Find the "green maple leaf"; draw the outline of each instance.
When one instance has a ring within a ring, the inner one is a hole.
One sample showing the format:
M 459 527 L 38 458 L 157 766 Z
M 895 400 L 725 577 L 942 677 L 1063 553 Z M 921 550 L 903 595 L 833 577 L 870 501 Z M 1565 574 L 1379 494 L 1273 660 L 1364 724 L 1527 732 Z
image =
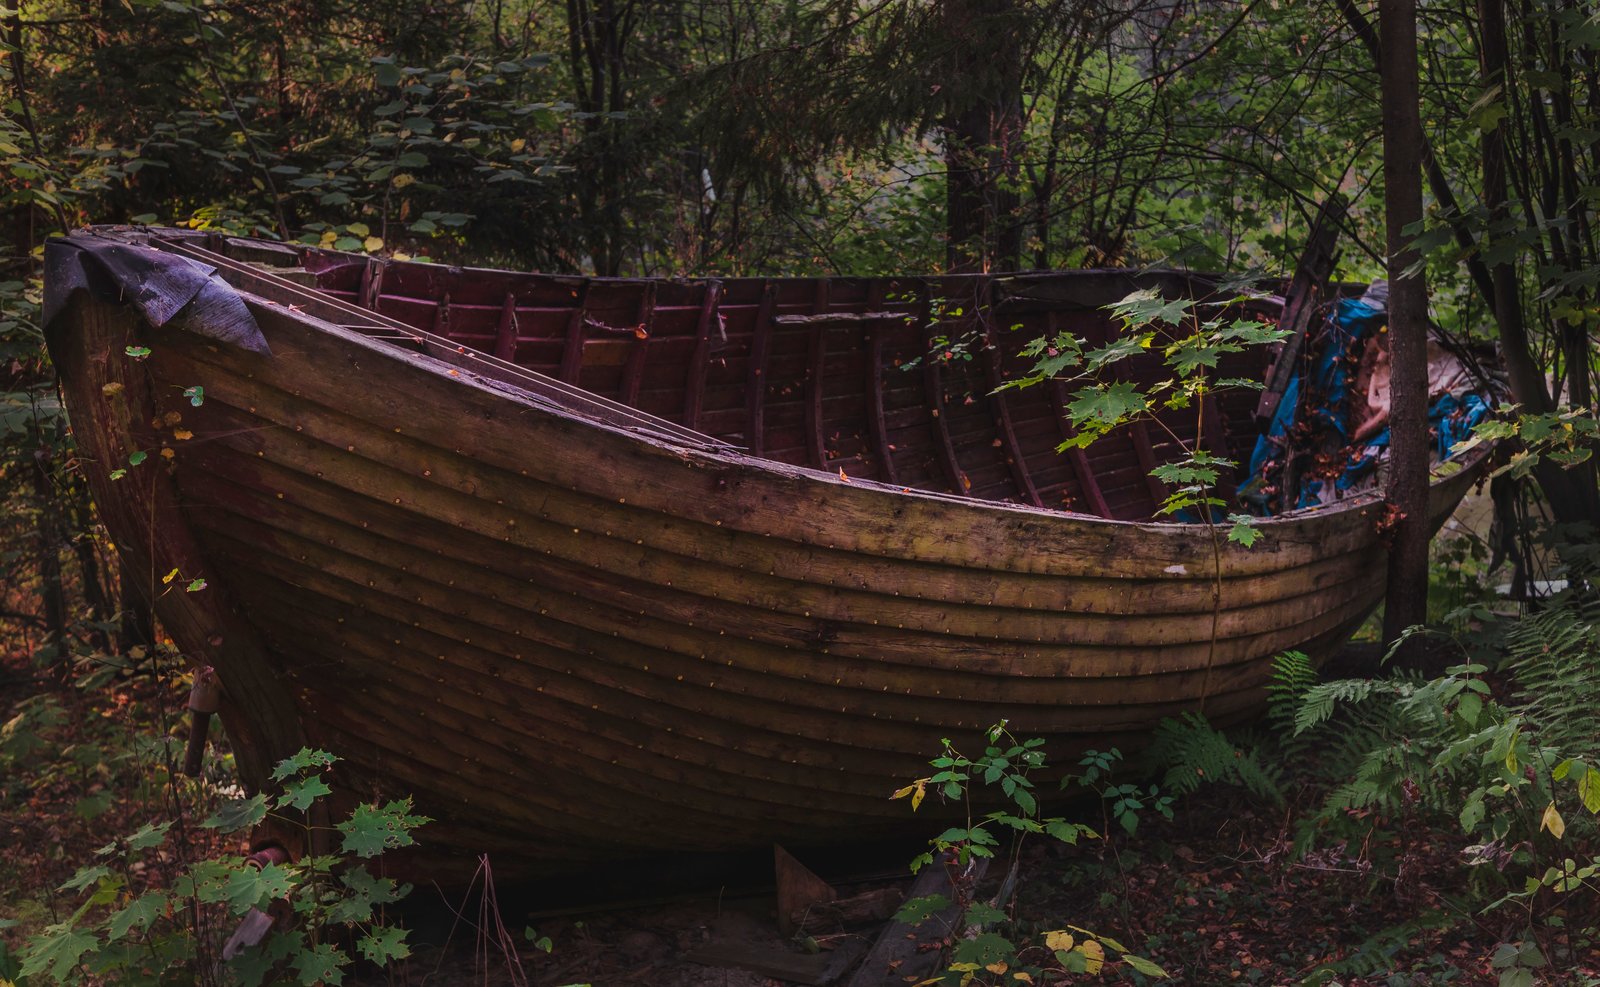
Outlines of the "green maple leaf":
M 202 827 L 219 829 L 225 832 L 233 832 L 251 827 L 259 823 L 267 813 L 267 795 L 258 794 L 250 799 L 237 799 L 226 802 L 214 813 L 201 823 Z
M 127 850 L 138 850 L 155 846 L 164 841 L 165 835 L 173 824 L 169 822 L 157 824 L 147 824 L 127 838 Z
M 231 874 L 226 884 L 225 895 L 233 914 L 243 914 L 253 908 L 287 896 L 293 887 L 293 880 L 289 871 L 279 864 L 269 864 L 257 869 L 251 866 L 243 866 Z
M 178 897 L 194 897 L 203 902 L 209 903 L 222 901 L 227 898 L 227 887 L 235 866 L 219 860 L 203 860 L 197 862 L 175 881 L 171 892 Z
M 292 807 L 302 812 L 309 808 L 317 799 L 332 792 L 331 788 L 319 777 L 315 776 L 285 785 L 284 793 L 277 801 L 278 808 Z
M 1132 382 L 1115 382 L 1110 384 L 1098 384 L 1078 390 L 1067 407 L 1068 416 L 1074 426 L 1103 432 L 1146 410 L 1149 406 L 1146 399 Z
M 414 844 L 409 830 L 430 821 L 427 817 L 408 814 L 412 803 L 407 799 L 402 801 L 392 801 L 382 808 L 372 805 L 358 805 L 348 819 L 337 827 L 343 835 L 342 850 L 365 858 L 379 855 L 385 850 Z
M 110 868 L 104 865 L 88 865 L 78 869 L 70 880 L 60 886 L 57 890 L 69 890 L 82 891 L 102 878 L 110 875 Z
M 280 781 L 293 775 L 300 774 L 313 767 L 319 768 L 328 766 L 339 760 L 336 756 L 324 751 L 302 748 L 299 752 L 277 764 L 271 776 L 273 780 Z
M 1148 348 L 1153 337 L 1150 333 L 1136 336 L 1128 336 L 1118 339 L 1085 354 L 1085 370 L 1092 372 L 1102 367 L 1122 360 L 1139 353 Z
M 25 948 L 20 974 L 23 979 L 44 973 L 53 981 L 66 984 L 70 975 L 79 965 L 84 954 L 99 945 L 98 938 L 89 933 L 73 929 L 68 922 L 47 927 L 42 934 L 32 937 Z
M 405 942 L 406 930 L 390 926 L 376 928 L 368 935 L 358 939 L 357 946 L 363 956 L 370 961 L 381 966 L 393 960 L 402 959 L 410 955 L 409 947 Z
M 1158 323 L 1178 326 L 1195 302 L 1187 299 L 1163 299 L 1155 289 L 1143 289 L 1131 293 L 1121 300 L 1107 307 L 1128 326 Z
M 160 892 L 150 892 L 135 899 L 122 909 L 110 916 L 108 923 L 108 941 L 116 941 L 135 928 L 142 930 L 148 927 L 153 921 L 164 913 L 167 905 L 167 896 Z
M 300 951 L 296 956 L 292 965 L 299 974 L 300 983 L 306 987 L 313 987 L 318 984 L 341 985 L 343 981 L 343 972 L 341 968 L 350 962 L 350 957 L 331 944 L 323 943 Z
M 1228 518 L 1233 523 L 1227 536 L 1228 540 L 1250 549 L 1260 537 L 1261 533 L 1255 526 L 1255 519 L 1247 515 L 1230 514 Z
M 894 917 L 895 921 L 910 925 L 917 925 L 951 906 L 951 900 L 943 894 L 933 894 L 907 900 L 896 913 Z

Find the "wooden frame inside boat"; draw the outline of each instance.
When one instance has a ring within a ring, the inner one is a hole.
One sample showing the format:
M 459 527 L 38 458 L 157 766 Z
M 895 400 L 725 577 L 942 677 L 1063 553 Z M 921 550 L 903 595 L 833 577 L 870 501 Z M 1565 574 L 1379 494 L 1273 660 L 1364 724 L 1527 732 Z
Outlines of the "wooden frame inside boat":
M 248 782 L 263 785 L 269 764 L 308 743 L 337 751 L 350 797 L 411 793 L 436 823 L 421 835 L 439 851 L 489 852 L 510 871 L 677 849 L 732 849 L 903 829 L 911 819 L 886 793 L 921 772 L 942 737 L 972 736 L 1002 718 L 1064 760 L 1077 749 L 1135 743 L 1162 717 L 1197 709 L 1224 721 L 1261 708 L 1274 654 L 1295 647 L 1320 657 L 1344 640 L 1383 595 L 1378 496 L 1261 521 L 1254 549 L 1217 542 L 1204 526 L 1148 522 L 1164 491 L 1148 472 L 1197 437 L 1194 415 L 1123 429 L 1075 455 L 1054 452 L 1067 432 L 1057 386 L 990 393 L 1024 368 L 1019 344 L 1064 329 L 1096 341 L 1112 330 L 1103 306 L 1142 286 L 1195 297 L 1215 290 L 1204 278 L 1117 272 L 899 279 L 604 280 L 447 268 L 170 231 L 96 230 L 74 236 L 199 260 L 238 290 L 270 354 L 145 320 L 135 309 L 74 291 L 48 330 L 87 479 L 131 571 L 206 579 L 204 592 L 157 592 L 156 612 L 185 655 L 215 667 L 226 692 L 221 714 Z M 1206 406 L 1199 432 L 1208 448 L 1241 459 L 1255 439 L 1256 392 L 1240 389 Z M 1433 521 L 1440 524 L 1479 472 L 1481 454 L 1434 482 Z M 1263 376 L 1265 353 L 1231 355 L 1224 376 Z M 1147 383 L 1161 368 L 1142 357 L 1122 371 Z

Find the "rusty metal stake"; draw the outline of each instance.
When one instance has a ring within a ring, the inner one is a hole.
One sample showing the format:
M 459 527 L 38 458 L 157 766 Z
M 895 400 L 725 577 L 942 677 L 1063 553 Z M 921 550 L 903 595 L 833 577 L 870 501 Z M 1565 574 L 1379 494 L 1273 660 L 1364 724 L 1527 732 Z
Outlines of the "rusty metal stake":
M 221 695 L 221 685 L 212 666 L 204 666 L 196 670 L 187 706 L 190 712 L 190 728 L 183 770 L 186 775 L 194 777 L 199 776 L 202 767 L 211 716 L 219 710 Z

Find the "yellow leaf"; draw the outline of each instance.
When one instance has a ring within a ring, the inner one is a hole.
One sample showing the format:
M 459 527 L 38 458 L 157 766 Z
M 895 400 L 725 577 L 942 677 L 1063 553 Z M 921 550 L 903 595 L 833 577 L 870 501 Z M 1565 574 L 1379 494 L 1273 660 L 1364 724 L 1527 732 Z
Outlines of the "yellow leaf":
M 526 145 L 525 139 L 518 138 L 511 142 L 510 147 L 513 152 L 521 152 Z
M 1030 974 L 1022 971 L 1019 971 L 1013 974 L 1013 978 L 1018 981 L 1031 984 L 1034 982 Z
M 179 440 L 188 440 L 193 438 L 193 433 L 186 429 L 178 429 L 173 432 L 175 438 Z
M 1089 974 L 1099 973 L 1104 961 L 1104 950 L 1098 942 L 1091 940 L 1086 940 L 1077 947 L 1077 951 L 1084 955 L 1086 959 L 1085 972 Z
M 384 242 L 382 238 L 375 236 L 369 236 L 363 242 L 364 249 L 368 252 L 377 252 L 383 248 Z
M 1009 969 L 1009 965 L 1003 961 L 996 961 L 996 962 L 985 965 L 984 969 L 989 972 L 995 974 L 1003 974 Z
M 1563 838 L 1565 830 L 1565 823 L 1554 802 L 1551 802 L 1544 811 L 1541 821 L 1540 828 L 1549 830 L 1554 837 L 1559 840 Z
M 102 386 L 102 393 L 107 396 L 113 396 L 124 390 L 124 385 L 119 382 L 110 382 Z
M 172 460 L 175 456 L 175 451 L 169 447 L 161 449 L 160 454 L 163 459 Z
M 1068 951 L 1072 949 L 1076 941 L 1073 935 L 1065 931 L 1058 930 L 1046 933 L 1046 947 L 1053 951 Z
M 162 578 L 163 584 L 170 584 L 179 574 L 179 568 L 174 568 Z
M 910 796 L 913 811 L 915 811 L 925 796 L 926 790 L 926 779 L 919 779 L 912 784 L 893 792 L 891 799 L 897 799 Z

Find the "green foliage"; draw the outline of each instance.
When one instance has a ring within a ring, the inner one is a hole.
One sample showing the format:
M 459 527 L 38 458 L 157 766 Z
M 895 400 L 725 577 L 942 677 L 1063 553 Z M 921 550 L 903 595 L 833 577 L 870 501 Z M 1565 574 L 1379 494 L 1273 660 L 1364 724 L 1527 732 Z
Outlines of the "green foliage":
M 1280 805 L 1284 801 L 1281 784 L 1281 770 L 1275 765 L 1263 764 L 1255 750 L 1236 744 L 1198 713 L 1188 712 L 1175 719 L 1166 719 L 1158 726 L 1147 756 L 1155 763 L 1167 766 L 1162 785 L 1178 794 L 1191 794 L 1206 784 L 1230 784 L 1242 787 L 1257 797 Z
M 394 801 L 381 809 L 363 805 L 340 826 L 346 855 L 309 854 L 296 861 L 258 865 L 236 858 L 198 860 L 186 866 L 167 889 L 146 884 L 144 861 L 154 854 L 170 854 L 173 823 L 152 823 L 95 851 L 99 862 L 83 866 L 61 889 L 83 895 L 77 911 L 67 920 L 50 926 L 27 941 L 19 973 L 35 983 L 173 984 L 214 962 L 217 946 L 210 938 L 231 919 L 285 907 L 294 918 L 292 926 L 273 930 L 265 942 L 226 962 L 226 982 L 249 986 L 288 977 L 304 985 L 343 983 L 344 970 L 353 962 L 349 944 L 366 960 L 381 967 L 410 955 L 403 930 L 388 922 L 384 909 L 409 893 L 409 887 L 371 873 L 361 861 L 412 841 L 409 831 L 430 821 L 409 811 L 409 801 Z M 228 833 L 254 827 L 275 807 L 295 813 L 276 817 L 282 824 L 302 827 L 309 846 L 322 840 L 305 817 L 331 790 L 322 776 L 338 759 L 325 752 L 306 749 L 280 763 L 273 774 L 285 791 L 275 799 L 260 795 L 228 803 L 202 824 Z
M 1581 893 L 1592 907 L 1600 887 L 1593 864 L 1600 851 L 1600 735 L 1594 731 L 1593 710 L 1600 694 L 1594 671 L 1600 661 L 1599 606 L 1587 590 L 1561 596 L 1540 612 L 1518 619 L 1502 633 L 1494 626 L 1475 633 L 1493 635 L 1506 650 L 1497 670 L 1469 660 L 1428 681 L 1406 676 L 1307 685 L 1302 662 L 1280 662 L 1281 689 L 1275 693 L 1274 704 L 1293 704 L 1295 733 L 1323 744 L 1323 769 L 1337 781 L 1301 839 L 1337 832 L 1350 813 L 1371 810 L 1402 819 L 1418 812 L 1454 822 L 1474 843 L 1465 854 L 1473 871 L 1492 906 L 1516 902 L 1536 913 L 1538 903 Z
M 1017 870 L 1024 840 L 1039 833 L 1069 845 L 1100 836 L 1088 826 L 1058 817 L 1041 817 L 1032 776 L 1046 769 L 1042 739 L 1017 740 L 1002 721 L 989 729 L 984 754 L 975 758 L 964 756 L 946 738 L 943 752 L 929 762 L 937 771 L 895 792 L 892 798 L 909 798 L 915 812 L 931 790 L 938 799 L 959 802 L 965 810 L 966 824 L 951 827 L 929 841 L 930 850 L 912 861 L 913 872 L 927 865 L 944 866 L 949 872 L 954 899 L 941 893 L 910 899 L 902 905 L 895 919 L 915 925 L 953 913 L 947 941 L 955 943 L 939 982 L 957 987 L 981 983 L 1035 982 L 1046 970 L 1032 957 L 1042 952 L 1056 972 L 1099 973 L 1111 948 L 1118 962 L 1148 977 L 1166 977 L 1160 966 L 1133 954 L 1115 940 L 1072 927 L 1083 936 L 1081 942 L 1065 931 L 1048 932 L 1044 949 L 1021 950 L 1011 939 L 984 927 L 1009 925 L 1009 901 L 977 899 L 972 859 L 995 857 L 1000 844 L 995 831 L 1011 829 L 1011 870 Z M 1113 785 L 1109 775 L 1121 755 L 1116 752 L 1088 752 L 1080 763 L 1083 773 L 1063 779 L 1062 788 L 1074 783 L 1093 790 L 1112 806 L 1110 811 L 1131 834 L 1142 811 L 1152 807 L 1171 819 L 1170 798 L 1161 797 L 1154 787 L 1143 793 L 1131 785 Z M 974 820 L 974 787 L 998 788 L 1006 806 Z

